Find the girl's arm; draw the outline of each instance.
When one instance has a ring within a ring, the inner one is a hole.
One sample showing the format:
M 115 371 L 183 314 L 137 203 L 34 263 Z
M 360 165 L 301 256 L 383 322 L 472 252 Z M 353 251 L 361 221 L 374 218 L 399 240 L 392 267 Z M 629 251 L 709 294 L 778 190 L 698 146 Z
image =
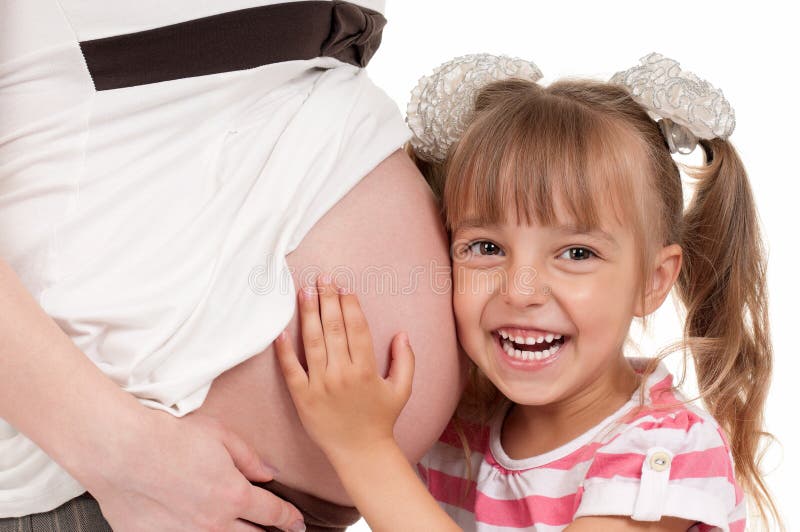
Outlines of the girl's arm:
M 636 521 L 628 517 L 622 516 L 594 516 L 579 518 L 566 528 L 564 532 L 594 532 L 600 530 L 612 532 L 685 532 L 693 525 L 693 521 L 672 517 L 664 517 L 659 520 L 654 522 Z
M 412 350 L 404 333 L 396 335 L 392 343 L 392 360 L 389 376 L 385 379 L 378 376 L 369 328 L 355 294 L 338 293 L 328 278 L 318 279 L 317 290 L 307 287 L 300 291 L 299 312 L 308 373 L 300 364 L 287 333 L 283 332 L 275 342 L 276 352 L 290 392 L 304 426 L 311 437 L 322 449 L 335 469 L 348 493 L 374 531 L 409 530 L 461 530 L 439 506 L 423 485 L 393 439 L 393 427 L 411 392 L 414 363 Z
M 179 420 L 167 414 L 145 408 L 105 376 L 70 340 L 35 302 L 8 264 L 0 259 L 0 416 L 35 442 L 94 495 L 114 530 L 258 530 L 240 518 L 267 525 L 272 524 L 285 528 L 302 518 L 296 509 L 261 489 L 252 486 L 245 478 L 268 481 L 272 475 L 243 441 L 211 420 L 200 418 Z

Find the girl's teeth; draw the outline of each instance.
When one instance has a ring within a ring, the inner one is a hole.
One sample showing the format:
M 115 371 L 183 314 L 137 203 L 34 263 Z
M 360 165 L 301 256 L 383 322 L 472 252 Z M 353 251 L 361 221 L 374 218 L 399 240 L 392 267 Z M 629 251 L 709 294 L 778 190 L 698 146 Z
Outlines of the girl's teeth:
M 501 342 L 503 350 L 511 357 L 522 361 L 535 360 L 541 360 L 546 359 L 556 353 L 560 348 L 562 344 L 557 344 L 546 350 L 534 351 L 521 350 L 515 348 L 513 342 L 515 341 L 514 337 L 510 337 Z M 524 344 L 529 345 L 531 344 L 527 341 L 532 339 L 528 338 Z M 555 334 L 554 339 L 560 339 Z
M 514 336 L 503 330 L 499 330 L 498 333 L 502 339 L 511 341 L 521 345 L 534 345 L 538 343 L 546 342 L 550 343 L 554 340 L 559 340 L 564 337 L 560 334 L 549 333 L 546 335 L 538 337 L 532 337 Z

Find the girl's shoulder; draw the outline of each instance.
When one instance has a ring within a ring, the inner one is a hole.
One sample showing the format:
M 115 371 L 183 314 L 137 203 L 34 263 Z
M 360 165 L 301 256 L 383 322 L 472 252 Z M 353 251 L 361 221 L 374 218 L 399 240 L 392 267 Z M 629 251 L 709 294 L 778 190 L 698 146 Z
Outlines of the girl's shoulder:
M 695 402 L 689 400 L 674 386 L 674 378 L 662 362 L 645 378 L 645 382 L 641 389 L 635 393 L 631 403 L 633 405 L 620 419 L 613 431 L 604 443 L 602 449 L 607 452 L 615 448 L 631 446 L 630 451 L 643 451 L 655 446 L 665 447 L 674 454 L 690 452 L 706 452 L 712 449 L 718 449 L 729 457 L 730 449 L 726 435 L 714 417 Z
M 696 406 L 687 402 L 673 386 L 672 378 L 662 365 L 648 377 L 644 390 L 646 395 L 612 426 L 595 442 L 596 450 L 587 469 L 582 483 L 576 516 L 619 514 L 642 520 L 658 520 L 662 516 L 681 517 L 725 529 L 735 523 L 743 523 L 746 513 L 743 493 L 734 476 L 734 465 L 726 435 L 713 416 Z
M 685 404 L 680 405 L 655 407 L 651 405 L 635 407 L 614 426 L 598 444 L 592 468 L 601 468 L 604 462 L 611 461 L 620 465 L 625 462 L 624 457 L 630 460 L 630 465 L 641 474 L 642 461 L 656 454 L 669 456 L 667 462 L 673 468 L 684 469 L 688 467 L 693 470 L 682 473 L 671 472 L 672 479 L 682 474 L 690 475 L 694 478 L 715 476 L 733 479 L 733 462 L 727 437 L 721 427 L 711 415 L 701 409 Z

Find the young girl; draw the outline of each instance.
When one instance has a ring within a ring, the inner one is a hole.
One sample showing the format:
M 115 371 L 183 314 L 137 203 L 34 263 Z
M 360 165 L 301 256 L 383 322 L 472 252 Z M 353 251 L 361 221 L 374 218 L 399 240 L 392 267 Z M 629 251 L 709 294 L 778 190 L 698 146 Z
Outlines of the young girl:
M 386 380 L 377 375 L 369 330 L 352 287 L 339 286 L 326 276 L 300 292 L 300 311 L 308 371 L 302 367 L 285 332 L 277 341 L 277 354 L 304 426 L 330 459 L 355 503 L 374 530 L 663 530 L 745 530 L 745 492 L 751 495 L 758 509 L 775 511 L 758 469 L 757 456 L 763 429 L 763 407 L 771 371 L 764 260 L 752 196 L 743 165 L 726 138 L 733 129 L 733 113 L 720 92 L 656 53 L 608 83 L 568 80 L 539 87 L 536 65 L 485 56 L 462 57 L 443 66 L 414 93 L 409 123 L 418 135 L 414 145 L 435 190 L 441 190 L 446 223 L 451 235 L 455 310 L 459 341 L 474 365 L 473 377 L 454 420 L 417 469 L 432 498 L 399 451 L 391 430 L 412 386 L 413 356 L 404 332 L 394 337 L 392 366 Z M 677 348 L 691 351 L 706 412 L 687 402 L 660 361 L 625 358 L 623 349 L 633 317 L 646 317 L 661 305 L 674 285 L 686 311 L 684 342 Z M 697 180 L 695 195 L 685 212 L 680 173 L 671 153 L 691 151 L 699 139 L 707 163 L 690 171 Z

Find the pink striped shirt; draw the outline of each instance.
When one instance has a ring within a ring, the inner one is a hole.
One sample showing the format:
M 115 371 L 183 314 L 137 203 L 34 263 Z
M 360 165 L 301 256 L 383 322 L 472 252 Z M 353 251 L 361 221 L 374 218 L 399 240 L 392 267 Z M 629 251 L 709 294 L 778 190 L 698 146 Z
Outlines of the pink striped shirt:
M 696 523 L 688 530 L 693 532 L 722 531 L 742 532 L 745 528 L 746 510 L 743 493 L 734 478 L 732 460 L 727 441 L 719 426 L 709 414 L 683 402 L 683 398 L 672 390 L 672 377 L 662 364 L 647 380 L 644 408 L 640 408 L 639 393 L 614 414 L 578 438 L 548 453 L 524 459 L 511 459 L 501 447 L 500 430 L 507 406 L 487 425 L 467 425 L 462 421 L 471 450 L 472 479 L 468 478 L 463 448 L 451 423 L 418 467 L 422 479 L 443 508 L 466 531 L 509 531 L 513 530 L 560 531 L 577 518 L 584 516 L 620 515 L 643 521 L 658 521 L 663 515 L 684 518 Z

